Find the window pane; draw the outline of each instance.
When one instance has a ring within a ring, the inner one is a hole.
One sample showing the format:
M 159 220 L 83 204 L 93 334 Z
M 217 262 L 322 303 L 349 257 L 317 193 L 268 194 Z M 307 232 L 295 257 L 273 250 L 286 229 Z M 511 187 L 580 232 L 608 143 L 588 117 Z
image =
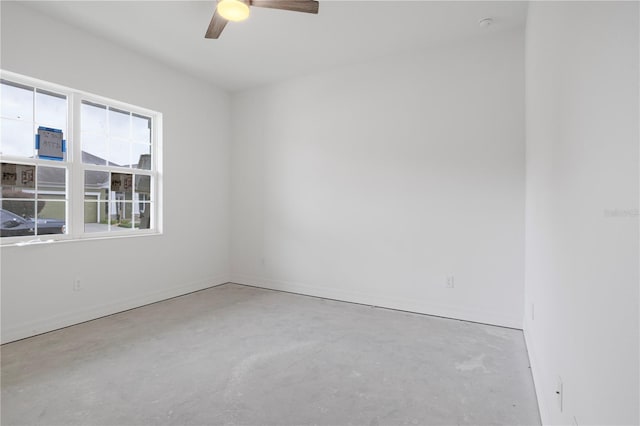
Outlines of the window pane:
M 145 170 L 151 170 L 151 146 L 147 144 L 143 144 L 133 143 L 131 146 L 132 154 L 131 161 L 132 167 Z
M 110 179 L 109 178 L 109 172 L 97 171 L 89 171 L 85 171 L 85 178 L 84 183 L 85 191 L 84 198 L 88 201 L 104 201 L 108 200 L 109 194 Z
M 35 234 L 34 222 L 28 218 L 35 216 L 35 201 L 13 200 L 0 199 L 0 236 L 4 237 L 19 236 L 27 236 Z
M 2 117 L 24 120 L 28 122 L 33 122 L 33 89 L 13 83 L 2 81 L 0 88 L 0 95 L 1 113 Z
M 85 227 L 84 225 L 85 232 L 105 232 L 109 231 L 109 221 L 108 202 L 90 202 L 86 201 L 84 204 L 84 219 Z
M 27 198 L 27 195 L 18 191 L 12 191 L 10 192 L 5 192 L 0 200 L 1 208 L 23 218 L 31 218 L 35 217 L 36 209 L 36 201 L 32 198 Z
M 107 125 L 106 115 L 107 111 L 106 107 L 101 105 L 95 104 L 83 100 L 81 110 L 81 131 L 85 133 L 102 134 L 106 135 Z
M 35 172 L 36 166 L 27 164 L 3 163 L 0 164 L 1 178 L 1 185 L 6 189 L 29 189 L 32 194 L 35 188 Z
M 150 176 L 138 175 L 135 178 L 135 193 L 137 197 L 137 200 L 142 201 L 149 201 L 151 193 L 151 180 Z
M 139 142 L 150 144 L 151 140 L 151 119 L 147 117 L 141 116 L 136 114 L 132 114 L 132 137 L 134 141 Z
M 44 207 L 38 212 L 37 231 L 37 235 L 54 234 L 61 234 L 66 233 L 66 201 L 46 201 L 42 203 Z
M 136 210 L 134 211 L 135 217 L 135 227 L 142 229 L 150 229 L 151 204 L 152 203 L 144 203 L 140 202 L 142 203 L 137 203 Z
M 0 166 L 3 184 L 1 194 L 2 208 L 24 218 L 34 218 L 36 205 L 35 196 L 35 166 L 29 165 L 22 165 L 10 163 L 2 163 Z
M 38 199 L 57 200 L 65 200 L 66 196 L 66 169 L 60 168 L 40 166 L 37 171 L 38 187 Z
M 33 158 L 35 145 L 35 133 L 32 123 L 6 119 L 3 118 L 0 123 L 1 127 L 0 134 L 0 154 Z
M 114 227 L 112 225 L 112 231 L 122 230 L 127 229 L 133 229 L 133 203 L 129 201 L 121 201 L 116 203 L 116 219 L 118 222 L 116 227 L 120 229 L 113 229 Z
M 91 134 L 82 133 L 82 161 L 86 164 L 90 164 L 105 165 L 108 154 L 107 139 L 105 135 Z
M 109 134 L 111 138 L 126 139 L 127 141 L 130 137 L 130 113 L 123 111 L 111 108 L 109 108 Z
M 111 173 L 111 182 L 112 200 L 119 199 L 132 201 L 132 191 L 133 175 L 125 173 Z
M 130 201 L 126 201 L 122 195 L 112 195 L 112 200 L 109 205 L 110 231 L 121 231 L 131 229 L 132 225 L 132 215 L 133 203 Z
M 106 159 L 109 161 L 109 165 L 112 165 L 124 167 L 129 167 L 130 163 L 130 144 L 129 142 L 116 139 L 109 139 L 109 154 Z
M 36 122 L 40 125 L 62 130 L 64 139 L 67 139 L 67 101 L 65 96 L 38 90 L 35 95 L 36 99 Z

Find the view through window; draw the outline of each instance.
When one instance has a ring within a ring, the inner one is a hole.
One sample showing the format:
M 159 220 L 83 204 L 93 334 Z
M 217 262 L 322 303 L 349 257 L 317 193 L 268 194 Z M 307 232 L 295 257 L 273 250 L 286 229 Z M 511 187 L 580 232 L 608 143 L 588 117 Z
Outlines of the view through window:
M 157 129 L 158 113 L 28 78 L 4 72 L 0 82 L 1 112 L 0 166 L 2 174 L 0 208 L 1 235 L 5 241 L 9 237 L 28 237 L 57 234 L 59 239 L 91 236 L 140 234 L 157 231 L 157 202 L 158 174 L 157 159 L 159 133 Z M 82 185 L 74 183 L 82 180 Z

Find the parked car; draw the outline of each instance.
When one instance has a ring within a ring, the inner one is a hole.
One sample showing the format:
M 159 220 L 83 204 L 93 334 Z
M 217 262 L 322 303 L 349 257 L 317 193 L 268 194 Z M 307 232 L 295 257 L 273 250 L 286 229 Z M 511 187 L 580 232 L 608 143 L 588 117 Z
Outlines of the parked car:
M 36 235 L 36 220 L 29 218 L 24 218 L 8 210 L 0 209 L 0 237 Z M 41 218 L 37 220 L 37 235 L 50 234 L 64 234 L 66 229 L 66 224 L 64 220 Z

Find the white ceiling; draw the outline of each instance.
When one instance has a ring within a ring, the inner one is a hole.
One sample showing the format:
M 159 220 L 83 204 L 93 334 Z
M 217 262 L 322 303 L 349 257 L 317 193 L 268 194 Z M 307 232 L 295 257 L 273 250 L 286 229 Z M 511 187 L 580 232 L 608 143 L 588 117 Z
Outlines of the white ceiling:
M 444 1 L 351 1 L 321 0 L 319 14 L 315 15 L 252 7 L 250 19 L 241 23 L 229 23 L 218 40 L 205 40 L 204 35 L 216 4 L 215 0 L 200 1 L 46 1 L 24 2 L 29 6 L 44 13 L 212 82 L 219 87 L 233 91 L 277 81 L 331 67 L 364 61 L 467 37 L 478 37 L 491 32 L 509 30 L 524 26 L 527 4 L 519 1 Z M 480 28 L 477 20 L 491 16 L 495 22 L 490 28 Z

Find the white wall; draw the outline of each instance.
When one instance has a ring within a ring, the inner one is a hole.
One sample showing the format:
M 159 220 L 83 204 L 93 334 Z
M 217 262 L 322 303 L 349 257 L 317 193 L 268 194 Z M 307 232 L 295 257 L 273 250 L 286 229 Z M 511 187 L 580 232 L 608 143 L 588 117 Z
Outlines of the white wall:
M 232 281 L 357 302 L 516 327 L 522 326 L 524 265 L 524 74 L 523 31 L 504 33 L 329 71 L 234 95 L 232 99 Z M 455 275 L 455 289 L 445 289 L 445 275 Z
M 529 9 L 526 46 L 527 146 L 526 305 L 525 332 L 544 424 L 639 424 L 638 261 L 639 128 L 638 3 L 590 2 L 532 2 Z M 563 380 L 564 406 L 561 413 L 554 393 L 559 375 Z
M 165 66 L 46 17 L 15 2 L 2 2 L 2 26 L 1 65 L 3 69 L 79 89 L 162 112 L 164 121 L 164 236 L 61 243 L 42 246 L 2 248 L 2 340 L 8 341 L 228 281 L 228 263 L 229 232 L 228 228 L 229 99 L 226 93 Z M 73 277 L 81 277 L 83 289 L 79 292 L 72 292 Z

